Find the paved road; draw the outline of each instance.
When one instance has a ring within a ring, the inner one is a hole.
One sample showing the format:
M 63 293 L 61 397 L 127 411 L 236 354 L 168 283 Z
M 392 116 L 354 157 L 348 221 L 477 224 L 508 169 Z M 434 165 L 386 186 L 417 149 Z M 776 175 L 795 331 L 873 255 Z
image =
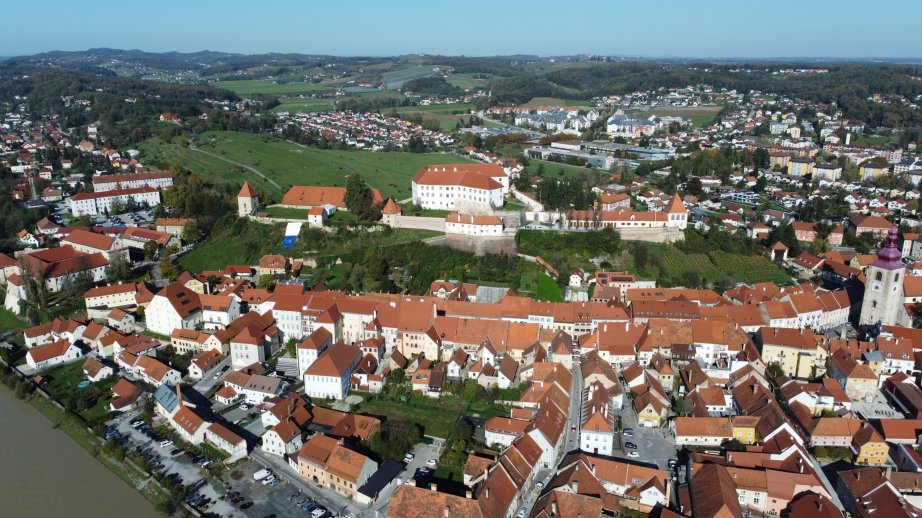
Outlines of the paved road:
M 237 166 L 245 169 L 257 175 L 271 184 L 281 192 L 284 192 L 282 187 L 279 184 L 272 180 L 256 169 L 245 164 L 231 160 L 216 154 L 208 152 L 194 146 L 190 142 L 189 149 L 196 151 L 220 160 Z
M 579 425 L 581 421 L 581 415 L 583 384 L 579 362 L 574 362 L 572 372 L 573 382 L 570 393 L 570 404 L 562 446 L 554 467 L 539 471 L 535 478 L 535 484 L 523 491 L 525 495 L 516 515 L 523 514 L 529 516 L 535 503 L 542 491 L 537 486 L 537 482 L 541 482 L 543 487 L 547 485 L 556 473 L 556 469 L 566 454 L 579 448 Z
M 228 356 L 222 360 L 219 364 L 202 379 L 195 383 L 193 387 L 196 391 L 203 395 L 207 394 L 213 387 L 221 381 L 225 372 L 221 370 L 226 366 L 230 366 L 230 357 Z M 215 377 L 216 372 L 219 376 Z

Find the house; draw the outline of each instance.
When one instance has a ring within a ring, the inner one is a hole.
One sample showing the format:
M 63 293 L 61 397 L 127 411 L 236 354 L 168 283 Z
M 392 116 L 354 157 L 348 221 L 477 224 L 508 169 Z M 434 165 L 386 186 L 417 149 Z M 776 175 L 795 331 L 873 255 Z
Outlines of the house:
M 503 195 L 508 189 L 508 177 L 501 167 L 491 164 L 446 164 L 448 165 L 424 166 L 411 180 L 412 199 L 413 203 L 427 209 L 462 211 L 474 213 L 490 213 L 492 209 L 502 207 L 504 203 Z
M 670 423 L 670 429 L 674 435 L 677 446 L 687 445 L 700 446 L 719 446 L 724 442 L 734 438 L 733 427 L 729 418 L 723 417 L 676 417 Z
M 445 230 L 446 234 L 454 234 L 474 236 L 501 236 L 503 233 L 503 222 L 497 216 L 491 215 L 479 215 L 465 214 L 457 212 L 452 212 L 446 217 L 445 224 Z
M 889 453 L 889 447 L 877 431 L 870 424 L 865 424 L 855 435 L 850 444 L 850 448 L 855 456 L 855 464 L 861 465 L 882 466 L 887 464 Z
M 194 329 L 200 326 L 202 322 L 202 310 L 198 294 L 178 283 L 174 282 L 166 286 L 155 295 L 145 312 L 145 320 L 148 330 L 166 336 L 170 336 L 174 329 Z
M 356 346 L 337 343 L 326 348 L 318 357 L 302 374 L 306 393 L 311 397 L 315 397 L 335 399 L 342 399 L 348 393 L 352 374 L 362 357 L 361 350 Z
M 326 462 L 326 485 L 347 498 L 354 497 L 359 487 L 365 484 L 378 468 L 377 463 L 361 453 L 351 450 L 338 443 L 333 449 Z
M 868 365 L 858 362 L 846 349 L 839 349 L 829 355 L 829 364 L 828 375 L 835 378 L 844 389 L 848 397 L 854 401 L 869 401 L 875 397 L 878 384 L 878 375 L 874 373 Z
M 64 238 L 59 242 L 63 245 L 70 245 L 76 250 L 88 254 L 100 253 L 110 261 L 114 256 L 120 256 L 128 260 L 127 248 L 120 239 L 80 229 L 74 229 Z
M 123 351 L 117 358 L 118 364 L 144 381 L 158 388 L 161 384 L 178 385 L 181 381 L 181 376 L 179 372 L 171 368 L 154 358 L 143 354 L 139 355 L 135 355 L 127 351 Z
M 224 378 L 224 385 L 232 388 L 238 397 L 243 397 L 246 402 L 250 404 L 260 404 L 281 394 L 283 387 L 283 382 L 281 378 L 264 375 L 260 373 L 247 374 L 245 371 L 235 371 Z M 226 396 L 230 396 L 229 392 Z
M 64 339 L 59 339 L 49 344 L 39 345 L 28 350 L 26 354 L 26 363 L 34 371 L 39 371 L 51 367 L 78 360 L 82 356 L 82 352 L 79 347 Z
M 119 308 L 115 308 L 108 313 L 106 318 L 106 322 L 109 327 L 123 333 L 129 334 L 135 331 L 135 316 Z
M 94 358 L 87 358 L 82 366 L 84 374 L 89 382 L 95 383 L 114 374 L 113 369 Z
M 293 421 L 287 420 L 273 426 L 262 435 L 262 450 L 270 454 L 286 457 L 299 451 L 303 443 L 302 438 L 302 430 Z
M 106 273 L 109 261 L 102 253 L 87 254 L 79 251 L 69 244 L 30 253 L 23 256 L 22 261 L 23 267 L 36 278 L 44 278 L 46 289 L 51 293 L 56 293 L 72 288 L 75 284 L 77 276 L 85 272 L 93 283 L 101 282 L 106 279 Z
M 261 276 L 266 275 L 283 275 L 287 273 L 291 267 L 291 264 L 287 257 L 280 255 L 270 255 L 261 256 L 258 264 L 257 271 L 257 275 Z
M 324 208 L 329 207 L 335 210 L 347 210 L 345 203 L 346 188 L 342 187 L 316 186 L 292 186 L 284 196 L 280 205 L 284 207 L 309 209 L 316 207 Z M 384 203 L 385 198 L 377 188 L 371 188 L 372 204 Z
M 484 422 L 485 444 L 498 447 L 508 447 L 517 439 L 525 434 L 526 430 L 530 426 L 530 421 L 501 417 L 493 417 Z
M 210 375 L 216 368 L 222 364 L 226 357 L 218 351 L 212 349 L 198 352 L 193 356 L 188 369 L 189 378 L 193 380 L 200 380 Z
M 247 455 L 247 444 L 245 440 L 222 425 L 218 423 L 210 423 L 204 433 L 204 438 L 205 442 L 214 446 L 230 456 L 224 462 L 232 463 L 243 458 Z

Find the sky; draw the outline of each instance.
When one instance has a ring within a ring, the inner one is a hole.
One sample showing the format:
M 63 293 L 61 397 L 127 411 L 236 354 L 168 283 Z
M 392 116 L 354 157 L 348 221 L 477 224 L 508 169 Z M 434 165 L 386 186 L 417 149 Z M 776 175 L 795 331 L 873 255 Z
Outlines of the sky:
M 9 1 L 1 4 L 0 56 L 24 55 L 53 50 L 83 50 L 96 47 L 185 52 L 208 50 L 241 53 L 290 52 L 344 56 L 386 56 L 418 53 L 475 56 L 528 54 L 544 56 L 586 54 L 639 57 L 914 57 L 922 55 L 918 29 L 922 6 L 919 0 L 838 1 L 812 0 L 637 0 L 630 1 L 546 0 L 441 1 L 393 0 L 267 0 L 259 1 L 149 0 L 145 1 L 93 0 L 78 4 L 56 0 L 44 0 L 38 8 L 34 2 Z

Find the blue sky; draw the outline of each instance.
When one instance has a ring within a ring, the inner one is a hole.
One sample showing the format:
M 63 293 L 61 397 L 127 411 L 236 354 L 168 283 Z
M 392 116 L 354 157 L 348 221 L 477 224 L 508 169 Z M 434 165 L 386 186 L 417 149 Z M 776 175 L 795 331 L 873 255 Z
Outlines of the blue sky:
M 921 57 L 917 26 L 922 10 L 919 0 L 860 1 L 782 0 L 641 0 L 625 1 L 471 0 L 457 2 L 402 0 L 245 1 L 155 0 L 142 1 L 102 0 L 81 3 L 47 0 L 43 2 L 4 2 L 0 9 L 4 22 L 0 26 L 0 55 L 20 55 L 52 50 L 80 50 L 97 47 L 186 52 L 208 50 L 245 53 L 286 52 L 343 55 L 388 55 L 421 53 L 463 55 L 537 54 L 542 55 L 594 54 L 654 57 Z

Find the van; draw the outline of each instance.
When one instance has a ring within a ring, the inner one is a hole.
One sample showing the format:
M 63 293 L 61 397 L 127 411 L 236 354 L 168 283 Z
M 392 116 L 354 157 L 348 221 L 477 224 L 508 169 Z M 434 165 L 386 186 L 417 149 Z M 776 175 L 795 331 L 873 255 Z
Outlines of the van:
M 262 469 L 258 471 L 253 475 L 254 480 L 260 480 L 264 479 L 272 474 L 272 471 L 268 469 Z

